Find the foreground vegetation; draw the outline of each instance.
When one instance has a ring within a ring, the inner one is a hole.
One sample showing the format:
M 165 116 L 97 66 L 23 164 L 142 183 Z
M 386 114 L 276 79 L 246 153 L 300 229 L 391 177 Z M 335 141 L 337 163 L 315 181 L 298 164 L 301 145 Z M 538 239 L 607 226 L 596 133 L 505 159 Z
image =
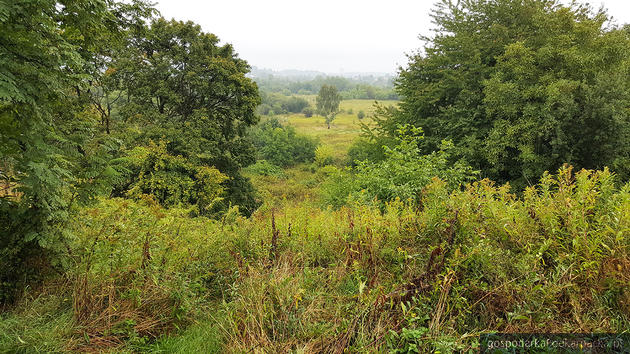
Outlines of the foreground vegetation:
M 624 332 L 630 325 L 630 296 L 628 285 L 630 270 L 630 184 L 618 190 L 609 171 L 575 173 L 569 168 L 543 177 L 539 185 L 518 197 L 505 186 L 496 186 L 488 180 L 473 183 L 463 190 L 450 192 L 443 180 L 435 179 L 422 191 L 420 204 L 397 200 L 384 204 L 384 208 L 356 203 L 334 210 L 313 207 L 312 202 L 265 204 L 250 218 L 242 218 L 234 209 L 218 220 L 188 217 L 188 209 L 163 209 L 151 198 L 135 201 L 120 199 L 101 199 L 93 207 L 84 209 L 72 225 L 76 237 L 72 241 L 67 275 L 43 287 L 29 290 L 19 306 L 1 321 L 0 345 L 10 351 L 122 349 L 133 350 L 165 350 L 185 344 L 199 352 L 211 350 L 283 352 L 287 351 L 332 352 L 374 350 L 464 350 L 477 348 L 478 334 L 491 331 L 524 332 Z

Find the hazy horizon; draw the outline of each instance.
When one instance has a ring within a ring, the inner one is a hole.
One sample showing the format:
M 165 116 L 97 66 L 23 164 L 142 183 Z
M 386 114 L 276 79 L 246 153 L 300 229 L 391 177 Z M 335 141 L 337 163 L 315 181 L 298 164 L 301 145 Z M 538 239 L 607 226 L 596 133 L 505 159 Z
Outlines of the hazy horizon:
M 391 0 L 385 4 L 371 0 L 366 1 L 350 0 L 341 1 L 323 0 L 308 5 L 290 0 L 272 0 L 264 2 L 251 0 L 213 1 L 175 0 L 158 0 L 156 7 L 166 19 L 189 20 L 200 24 L 203 30 L 217 35 L 223 43 L 231 43 L 240 57 L 248 61 L 251 66 L 277 71 L 288 70 L 318 71 L 331 75 L 347 73 L 372 73 L 395 74 L 399 68 L 407 63 L 407 55 L 420 48 L 422 43 L 417 36 L 430 34 L 433 27 L 429 15 L 435 1 Z M 604 5 L 617 24 L 630 23 L 630 2 L 626 0 L 598 0 L 589 2 L 595 8 Z

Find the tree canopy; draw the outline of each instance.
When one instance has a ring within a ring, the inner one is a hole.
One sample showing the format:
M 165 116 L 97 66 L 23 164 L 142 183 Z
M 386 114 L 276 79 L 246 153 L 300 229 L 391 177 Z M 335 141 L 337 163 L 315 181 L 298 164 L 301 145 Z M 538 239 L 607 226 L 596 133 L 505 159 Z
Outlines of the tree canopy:
M 532 183 L 546 170 L 552 171 L 567 163 L 583 168 L 593 169 L 608 166 L 623 176 L 628 176 L 630 163 L 630 88 L 629 63 L 630 37 L 628 31 L 611 26 L 606 12 L 592 10 L 588 5 L 574 4 L 566 7 L 556 0 L 530 0 L 450 1 L 444 0 L 437 5 L 432 15 L 437 27 L 434 37 L 423 37 L 426 43 L 422 50 L 411 56 L 409 65 L 400 72 L 395 88 L 402 98 L 399 110 L 380 122 L 381 138 L 392 137 L 398 125 L 409 123 L 423 128 L 426 138 L 420 143 L 423 153 L 435 152 L 443 139 L 451 139 L 455 145 L 456 156 L 463 157 L 484 175 L 502 182 L 511 181 L 520 186 Z
M 54 255 L 67 248 L 68 232 L 66 224 L 78 204 L 88 203 L 99 196 L 120 196 L 128 198 L 152 198 L 164 206 L 185 205 L 209 215 L 236 205 L 244 215 L 253 212 L 257 205 L 253 185 L 238 172 L 255 161 L 254 147 L 247 137 L 247 128 L 258 122 L 255 110 L 260 101 L 256 84 L 245 76 L 250 66 L 235 53 L 231 45 L 220 45 L 216 35 L 202 32 L 199 26 L 189 22 L 168 21 L 154 16 L 157 11 L 143 1 L 122 2 L 94 0 L 0 2 L 0 181 L 0 273 L 0 302 L 9 296 L 18 279 L 24 279 L 31 257 L 53 264 L 60 262 Z
M 248 64 L 238 57 L 230 44 L 219 45 L 219 39 L 215 35 L 202 32 L 199 26 L 191 22 L 168 21 L 160 18 L 153 21 L 150 27 L 135 33 L 130 42 L 130 49 L 114 63 L 112 75 L 120 75 L 123 89 L 128 98 L 120 107 L 122 124 L 142 128 L 133 136 L 126 138 L 130 145 L 145 145 L 152 141 L 165 140 L 168 153 L 176 156 L 180 155 L 197 164 L 216 167 L 222 173 L 230 177 L 225 183 L 227 188 L 226 203 L 241 206 L 242 211 L 249 214 L 256 208 L 253 187 L 240 175 L 239 169 L 255 162 L 254 148 L 246 136 L 247 127 L 254 125 L 258 120 L 255 110 L 260 101 L 256 84 L 244 75 L 250 70 Z M 124 194 L 124 189 L 117 192 Z

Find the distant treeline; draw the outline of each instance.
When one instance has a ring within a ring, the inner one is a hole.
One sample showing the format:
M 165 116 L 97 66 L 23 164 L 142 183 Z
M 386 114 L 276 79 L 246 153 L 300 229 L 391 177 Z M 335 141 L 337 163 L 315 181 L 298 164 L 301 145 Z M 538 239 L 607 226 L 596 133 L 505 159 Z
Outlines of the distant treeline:
M 306 109 L 308 113 L 309 109 L 312 115 L 314 111 L 307 100 L 302 97 L 291 96 L 278 93 L 270 93 L 261 91 L 262 102 L 257 109 L 258 113 L 262 115 L 284 114 L 291 113 L 301 113 Z
M 332 85 L 336 87 L 344 99 L 376 99 L 380 100 L 393 99 L 399 99 L 393 88 L 393 77 L 372 75 L 349 78 L 337 76 L 318 76 L 312 79 L 306 78 L 273 76 L 268 74 L 253 77 L 262 92 L 267 92 L 280 93 L 288 96 L 296 94 L 303 95 L 308 95 L 317 94 L 322 85 Z

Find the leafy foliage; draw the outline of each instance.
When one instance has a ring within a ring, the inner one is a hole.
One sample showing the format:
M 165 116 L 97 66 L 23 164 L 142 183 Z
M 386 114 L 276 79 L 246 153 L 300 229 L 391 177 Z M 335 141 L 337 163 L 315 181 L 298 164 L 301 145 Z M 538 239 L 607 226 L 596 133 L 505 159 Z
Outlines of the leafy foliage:
M 92 115 L 81 92 L 88 85 L 89 59 L 97 52 L 99 43 L 107 37 L 104 33 L 115 35 L 123 26 L 114 13 L 122 14 L 142 6 L 141 1 L 122 7 L 99 0 L 90 1 L 77 0 L 64 2 L 52 1 L 4 2 L 0 5 L 0 128 L 0 182 L 9 189 L 0 194 L 0 232 L 3 236 L 0 242 L 0 302 L 10 299 L 18 287 L 18 282 L 31 277 L 36 271 L 28 264 L 47 263 L 46 258 L 55 259 L 55 255 L 63 249 L 66 236 L 63 227 L 69 216 L 74 202 L 88 200 L 107 183 L 107 153 L 113 142 L 94 138 L 96 131 Z
M 251 131 L 250 135 L 257 150 L 260 158 L 265 160 L 277 166 L 284 167 L 292 166 L 298 163 L 312 161 L 315 157 L 316 141 L 306 136 L 296 133 L 295 129 L 289 125 L 283 126 L 276 118 L 272 118 L 262 123 Z
M 250 68 L 228 45 L 219 46 L 217 36 L 203 33 L 195 24 L 155 19 L 147 25 L 156 10 L 141 0 L 129 2 L 73 0 L 69 1 L 29 1 L 0 5 L 0 130 L 0 184 L 4 187 L 0 197 L 0 232 L 5 235 L 0 242 L 0 302 L 10 299 L 20 283 L 50 266 L 62 268 L 70 235 L 65 225 L 77 207 L 101 195 L 109 195 L 115 183 L 123 177 L 133 192 L 114 190 L 114 194 L 135 195 L 152 192 L 164 205 L 196 204 L 204 214 L 208 210 L 227 210 L 231 204 L 240 206 L 243 213 L 251 213 L 257 206 L 252 185 L 238 171 L 255 160 L 253 146 L 245 137 L 246 128 L 258 122 L 254 110 L 260 101 L 255 83 L 244 76 Z M 162 165 L 152 165 L 146 161 L 128 165 L 134 175 L 121 176 L 121 170 L 111 161 L 124 156 L 159 160 Z M 144 151 L 151 141 L 167 142 L 152 153 Z
M 314 113 L 314 109 L 311 107 L 307 107 L 303 109 L 302 112 L 305 116 L 307 118 L 308 118 L 312 117 Z
M 375 199 L 382 202 L 391 201 L 397 199 L 419 203 L 424 188 L 436 177 L 448 182 L 448 188 L 454 189 L 474 179 L 478 172 L 474 171 L 462 161 L 450 163 L 450 152 L 453 148 L 450 142 L 444 141 L 439 151 L 422 156 L 418 147 L 424 137 L 421 129 L 403 125 L 398 131 L 397 144 L 394 148 L 384 147 L 385 158 L 380 162 L 359 161 L 354 174 L 347 172 L 345 176 L 341 175 L 330 181 L 328 185 L 324 187 L 325 197 L 333 206 L 338 207 L 345 203 L 349 194 L 339 195 L 339 191 L 351 189 L 351 198 L 369 202 Z M 335 186 L 341 183 L 345 186 Z
M 285 96 L 296 95 L 316 95 L 322 85 L 332 85 L 337 87 L 341 96 L 345 99 L 367 99 L 390 100 L 399 99 L 393 88 L 393 77 L 386 75 L 375 76 L 371 75 L 352 77 L 327 76 L 320 73 L 313 75 L 300 75 L 299 72 L 294 75 L 284 75 L 255 68 L 252 72 L 254 79 L 260 87 L 261 91 L 271 93 L 277 93 Z
M 326 145 L 319 145 L 315 151 L 315 162 L 317 166 L 322 167 L 334 164 L 334 151 L 330 146 Z
M 283 169 L 273 164 L 266 160 L 259 160 L 254 164 L 249 166 L 246 170 L 252 173 L 263 176 L 270 176 L 279 177 L 284 176 Z
M 287 97 L 287 96 L 275 93 L 262 92 L 262 103 L 257 110 L 259 114 L 266 115 L 294 113 L 299 113 L 311 106 L 305 98 L 293 96 Z
M 147 195 L 155 199 L 163 206 L 193 205 L 197 207 L 197 212 L 206 215 L 216 210 L 216 206 L 225 196 L 222 184 L 229 178 L 212 167 L 193 165 L 181 156 L 173 156 L 168 154 L 165 142 L 161 141 L 157 144 L 152 142 L 146 147 L 136 147 L 127 153 L 127 156 L 116 161 L 122 169 L 126 170 L 125 177 L 120 184 L 119 190 L 125 191 L 126 196 L 140 198 Z
M 492 332 L 625 332 L 630 326 L 630 184 L 624 184 L 628 163 L 628 31 L 605 27 L 606 15 L 575 4 L 567 8 L 552 0 L 443 1 L 434 14 L 440 31 L 401 73 L 397 89 L 406 97 L 400 109 L 376 105 L 374 118 L 362 124 L 366 134 L 348 152 L 351 167 L 339 169 L 341 133 L 322 146 L 272 118 L 258 125 L 255 110 L 260 101 L 255 83 L 246 76 L 250 68 L 231 48 L 193 24 L 152 18 L 154 10 L 145 3 L 90 0 L 50 1 L 0 2 L 0 303 L 0 352 L 77 351 L 129 351 L 324 352 L 472 352 L 479 349 L 478 334 Z M 318 99 L 318 108 L 329 110 L 328 125 L 339 109 L 340 93 L 331 86 L 329 100 Z M 568 160 L 582 166 L 610 165 L 621 174 L 562 166 L 554 175 L 543 171 Z M 535 185 L 512 192 L 510 185 L 475 179 L 478 169 L 503 181 Z M 258 184 L 275 182 L 261 202 L 242 170 Z M 285 109 L 304 110 L 303 99 L 287 99 Z M 46 281 L 36 286 L 23 287 L 35 275 Z M 308 134 L 332 137 L 323 128 Z
M 384 154 L 383 147 L 379 147 L 375 144 L 366 139 L 362 137 L 355 140 L 349 148 L 347 154 L 348 156 L 347 161 L 347 165 L 352 167 L 356 167 L 359 162 L 364 161 L 378 162 L 385 158 Z
M 195 164 L 214 167 L 231 178 L 224 183 L 227 191 L 222 208 L 226 209 L 228 204 L 239 205 L 242 211 L 249 215 L 256 207 L 252 187 L 239 173 L 239 169 L 255 162 L 254 148 L 245 137 L 248 127 L 256 124 L 258 120 L 254 110 L 260 101 L 255 83 L 244 75 L 250 70 L 245 61 L 238 58 L 230 44 L 219 46 L 219 40 L 215 35 L 203 33 L 198 25 L 188 22 L 167 21 L 163 19 L 157 19 L 145 30 L 134 34 L 130 51 L 116 62 L 117 73 L 125 78 L 123 87 L 129 97 L 128 102 L 121 108 L 122 118 L 140 129 L 140 133 L 128 144 L 146 145 L 149 140 L 168 140 L 166 147 L 169 154 L 186 158 Z
M 394 112 L 381 125 L 385 135 L 394 136 L 397 124 L 408 123 L 423 128 L 426 138 L 421 147 L 424 154 L 438 149 L 443 138 L 452 140 L 455 146 L 455 155 L 464 158 L 484 175 L 501 182 L 510 181 L 519 186 L 529 185 L 546 170 L 555 170 L 565 163 L 586 168 L 602 168 L 608 165 L 624 177 L 628 176 L 630 123 L 627 109 L 629 102 L 628 59 L 630 38 L 627 31 L 607 25 L 608 16 L 602 12 L 593 12 L 588 6 L 575 3 L 567 7 L 558 1 L 514 0 L 440 2 L 432 14 L 437 27 L 434 37 L 425 37 L 425 49 L 412 57 L 408 67 L 401 71 L 395 88 L 402 98 L 399 112 Z
M 242 218 L 232 209 L 219 220 L 189 217 L 189 210 L 177 208 L 164 209 L 152 200 L 101 199 L 97 205 L 84 209 L 71 224 L 76 236 L 71 245 L 76 266 L 71 267 L 72 314 L 82 329 L 78 333 L 67 327 L 53 340 L 66 340 L 78 350 L 98 350 L 116 341 L 147 350 L 164 342 L 153 338 L 199 318 L 212 337 L 224 351 L 245 351 L 262 346 L 280 352 L 296 346 L 324 353 L 340 347 L 358 351 L 371 345 L 375 350 L 474 351 L 479 333 L 514 331 L 560 332 L 575 328 L 583 332 L 622 332 L 630 324 L 628 277 L 630 266 L 630 185 L 615 187 L 615 176 L 608 171 L 578 171 L 563 167 L 556 175 L 545 174 L 538 185 L 530 188 L 520 197 L 486 179 L 454 190 L 437 178 L 421 189 L 421 206 L 396 200 L 375 207 L 356 202 L 336 210 L 314 208 L 308 203 L 265 204 L 252 218 Z M 25 327 L 13 317 L 0 318 L 1 333 L 24 333 L 29 343 L 20 343 L 17 336 L 0 336 L 0 348 L 35 348 L 36 331 L 17 332 Z M 31 316 L 34 327 L 47 328 L 45 322 Z M 70 322 L 56 322 L 60 327 L 71 326 Z M 207 332 L 195 329 L 202 338 Z
M 329 85 L 323 85 L 320 90 L 316 99 L 317 110 L 319 114 L 325 117 L 328 129 L 330 129 L 330 125 L 331 123 L 339 112 L 339 104 L 341 100 L 341 96 L 339 95 L 336 87 Z

